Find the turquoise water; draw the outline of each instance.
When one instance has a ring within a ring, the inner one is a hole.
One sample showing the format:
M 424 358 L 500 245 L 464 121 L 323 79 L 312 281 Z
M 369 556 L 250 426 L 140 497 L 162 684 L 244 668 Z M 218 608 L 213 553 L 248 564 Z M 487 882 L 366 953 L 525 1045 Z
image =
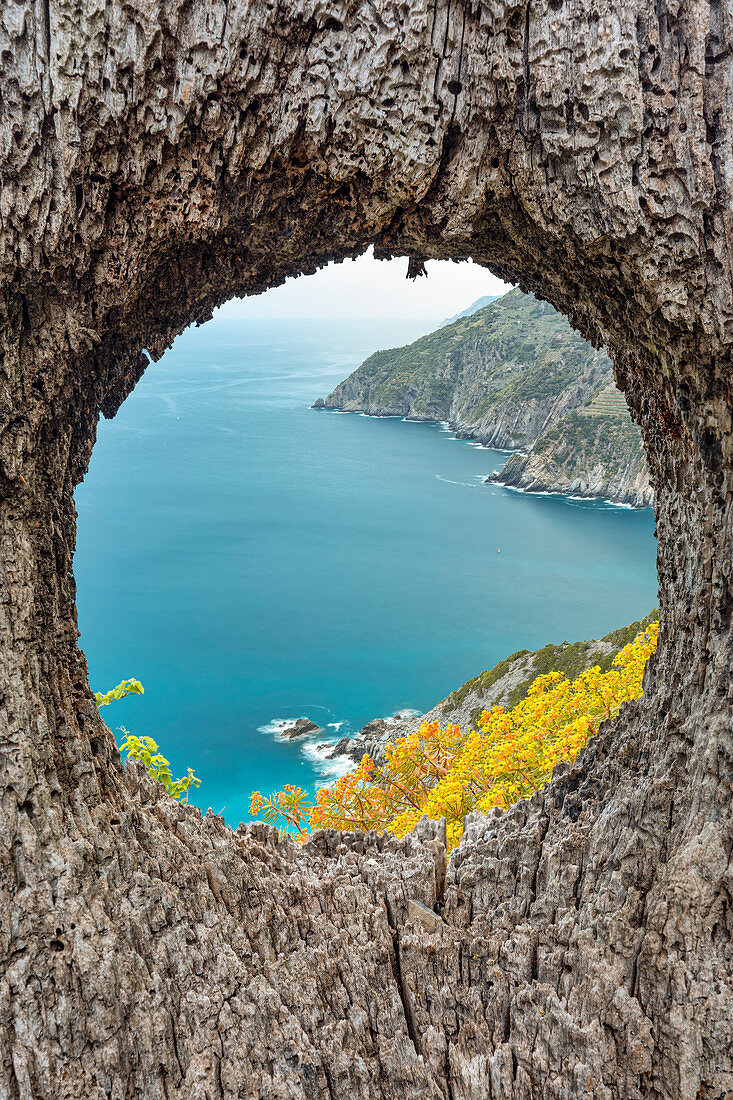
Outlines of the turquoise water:
M 221 318 L 187 332 L 145 376 L 113 422 L 102 422 L 89 476 L 77 492 L 79 528 L 76 562 L 79 620 L 93 688 L 107 689 L 128 676 L 141 678 L 147 692 L 106 709 L 107 722 L 155 737 L 179 773 L 190 764 L 204 781 L 194 800 L 236 823 L 246 818 L 251 789 L 270 791 L 288 780 L 311 787 L 327 773 L 316 742 L 303 748 L 273 737 L 273 721 L 307 715 L 334 737 L 402 708 L 426 709 L 464 681 L 517 649 L 599 635 L 644 615 L 657 602 L 652 514 L 579 501 L 519 494 L 481 482 L 507 456 L 456 440 L 439 426 L 312 411 L 311 401 L 326 393 L 371 351 L 413 339 L 428 327 L 419 323 L 233 321 Z

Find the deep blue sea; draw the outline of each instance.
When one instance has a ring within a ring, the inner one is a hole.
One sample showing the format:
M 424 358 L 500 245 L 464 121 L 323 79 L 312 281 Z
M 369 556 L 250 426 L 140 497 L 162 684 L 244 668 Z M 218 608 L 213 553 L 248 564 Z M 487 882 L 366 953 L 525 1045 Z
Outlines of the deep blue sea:
M 311 788 L 329 774 L 318 742 L 285 743 L 273 735 L 278 720 L 309 716 L 333 738 L 406 707 L 424 711 L 467 679 L 518 649 L 600 635 L 646 614 L 656 603 L 654 515 L 601 504 L 521 494 L 483 483 L 483 479 L 508 456 L 457 440 L 439 426 L 310 410 L 312 400 L 331 391 L 370 351 L 410 341 L 432 327 L 424 322 L 240 321 L 220 316 L 201 328 L 188 330 L 145 376 L 113 421 L 102 423 L 89 474 L 77 493 L 79 523 L 76 565 L 80 630 L 94 689 L 106 690 L 128 676 L 141 679 L 146 692 L 105 709 L 105 721 L 155 738 L 179 774 L 190 764 L 204 782 L 192 800 L 221 812 L 233 826 L 247 817 L 251 790 L 271 791 L 289 781 Z

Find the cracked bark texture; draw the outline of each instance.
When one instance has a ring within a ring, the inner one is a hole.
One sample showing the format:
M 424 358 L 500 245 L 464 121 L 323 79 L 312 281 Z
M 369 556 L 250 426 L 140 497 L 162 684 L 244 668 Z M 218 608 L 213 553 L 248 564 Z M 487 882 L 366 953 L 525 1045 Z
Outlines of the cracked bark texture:
M 146 0 L 124 5 L 92 0 L 7 0 L 0 8 L 0 347 L 0 621 L 1 1097 L 6 1098 L 471 1098 L 733 1098 L 731 607 L 732 560 L 731 21 L 731 0 Z M 112 416 L 146 367 L 185 326 L 234 294 L 255 293 L 334 258 L 357 255 L 372 243 L 380 255 L 471 258 L 555 304 L 591 341 L 606 343 L 645 439 L 656 494 L 662 636 L 641 703 L 627 707 L 543 793 L 497 818 L 473 818 L 446 869 L 440 825 L 430 822 L 406 840 L 322 833 L 301 850 L 260 825 L 229 831 L 220 819 L 172 804 L 134 767 L 126 769 L 95 708 L 77 638 L 72 559 L 76 527 L 72 491 L 86 470 L 100 413 Z

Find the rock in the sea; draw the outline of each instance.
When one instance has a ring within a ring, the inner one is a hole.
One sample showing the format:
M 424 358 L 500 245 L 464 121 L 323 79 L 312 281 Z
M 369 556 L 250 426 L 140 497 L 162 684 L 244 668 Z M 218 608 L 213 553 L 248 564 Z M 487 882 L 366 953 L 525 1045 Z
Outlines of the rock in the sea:
M 366 753 L 378 764 L 382 762 L 386 744 L 412 732 L 422 723 L 422 717 L 409 710 L 403 710 L 391 718 L 375 718 L 366 723 L 355 737 L 343 737 L 337 742 L 329 755 L 329 759 L 344 757 L 358 764 Z
M 388 730 L 394 723 L 381 718 L 376 718 L 368 722 L 363 726 L 358 735 L 360 738 L 379 737 L 386 734 Z
M 320 732 L 320 727 L 309 719 L 305 718 L 299 718 L 292 726 L 288 727 L 282 731 L 282 736 L 291 739 L 296 739 L 310 733 Z
M 323 398 L 319 397 L 310 408 L 315 409 L 324 409 L 327 407 L 325 402 Z

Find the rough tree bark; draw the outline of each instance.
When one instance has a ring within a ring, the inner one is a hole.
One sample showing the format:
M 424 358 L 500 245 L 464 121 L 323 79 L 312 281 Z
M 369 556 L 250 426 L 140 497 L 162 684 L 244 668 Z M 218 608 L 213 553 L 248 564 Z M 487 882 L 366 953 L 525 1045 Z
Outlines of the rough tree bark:
M 0 319 L 1 743 L 0 1097 L 330 1098 L 733 1097 L 731 553 L 733 542 L 731 211 L 731 4 L 729 0 L 144 0 L 134 3 L 8 0 L 0 8 Z M 588 339 L 606 342 L 645 438 L 656 491 L 662 636 L 641 703 L 628 707 L 546 791 L 498 818 L 473 818 L 447 869 L 440 825 L 427 823 L 404 841 L 323 833 L 301 849 L 260 825 L 231 832 L 219 818 L 174 804 L 133 767 L 126 770 L 94 705 L 77 639 L 72 558 L 76 530 L 72 492 L 87 467 L 99 412 L 112 416 L 146 367 L 183 327 L 234 294 L 252 293 L 373 244 L 380 255 L 473 258 L 565 310 Z

